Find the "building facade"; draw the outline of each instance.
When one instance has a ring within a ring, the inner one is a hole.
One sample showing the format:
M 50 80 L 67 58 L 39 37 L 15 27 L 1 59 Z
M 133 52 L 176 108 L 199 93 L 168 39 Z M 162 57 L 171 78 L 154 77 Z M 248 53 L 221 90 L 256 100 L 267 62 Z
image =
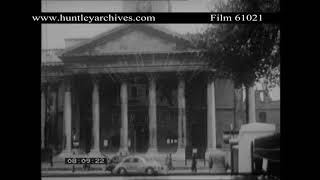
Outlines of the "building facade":
M 131 25 L 121 25 L 89 39 L 66 39 L 66 49 L 60 49 L 42 50 L 41 83 L 41 147 L 54 149 L 56 157 L 69 157 L 73 152 L 77 155 L 101 156 L 105 154 L 126 153 L 139 153 L 157 155 L 171 153 L 177 158 L 184 159 L 190 157 L 192 150 L 196 148 L 200 156 L 204 157 L 213 154 L 228 151 L 229 146 L 223 139 L 224 132 L 230 130 L 230 123 L 237 129 L 243 122 L 243 112 L 237 108 L 238 97 L 235 93 L 233 82 L 228 79 L 220 79 L 215 76 L 215 70 L 208 65 L 208 60 L 201 57 L 201 51 L 194 48 L 189 40 L 185 37 L 169 30 L 162 26 L 130 24 Z M 125 6 L 126 11 L 137 11 L 148 12 L 153 10 L 153 4 L 139 4 L 145 1 L 137 1 L 137 4 L 132 3 Z M 250 93 L 250 122 L 256 122 L 255 95 L 252 87 Z M 170 1 L 162 1 L 162 8 L 153 11 L 170 11 Z
M 234 118 L 234 106 L 233 85 L 232 81 L 224 79 L 215 79 L 214 74 L 215 69 L 210 69 L 207 61 L 199 56 L 199 50 L 193 49 L 189 41 L 182 36 L 168 31 L 161 27 L 148 25 L 123 25 L 91 39 L 75 43 L 67 42 L 70 46 L 63 50 L 43 50 L 42 77 L 42 125 L 43 137 L 42 148 L 46 137 L 48 143 L 65 152 L 70 152 L 72 148 L 72 137 L 74 132 L 79 140 L 79 152 L 87 153 L 114 152 L 179 152 L 184 155 L 193 148 L 199 148 L 204 152 L 213 150 L 217 147 L 223 148 L 222 134 L 223 129 L 228 127 Z M 50 127 L 51 131 L 44 136 L 45 127 Z
M 257 122 L 275 124 L 277 133 L 280 133 L 280 108 L 280 100 L 272 100 L 268 92 L 269 91 L 259 90 L 257 91 L 256 92 L 256 116 Z

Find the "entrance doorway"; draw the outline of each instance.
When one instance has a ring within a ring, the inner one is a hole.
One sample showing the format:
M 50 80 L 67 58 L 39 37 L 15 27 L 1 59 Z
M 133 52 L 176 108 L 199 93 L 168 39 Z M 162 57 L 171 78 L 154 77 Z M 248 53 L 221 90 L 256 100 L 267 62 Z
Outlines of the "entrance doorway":
M 187 157 L 188 159 L 191 158 L 193 149 L 197 149 L 197 154 L 199 158 L 204 158 L 205 154 L 206 146 L 205 138 L 202 137 L 206 137 L 204 130 L 205 128 L 202 124 L 198 123 L 194 123 L 192 126 L 191 131 L 191 149 L 189 149 L 189 153 L 187 153 Z
M 134 152 L 141 153 L 146 152 L 148 148 L 148 130 L 146 126 L 144 125 L 136 125 L 134 131 L 134 136 L 133 147 Z
M 130 112 L 130 125 L 131 123 L 130 130 L 130 150 L 133 152 L 140 153 L 144 153 L 148 150 L 149 134 L 148 123 L 147 114 L 143 111 L 134 111 Z

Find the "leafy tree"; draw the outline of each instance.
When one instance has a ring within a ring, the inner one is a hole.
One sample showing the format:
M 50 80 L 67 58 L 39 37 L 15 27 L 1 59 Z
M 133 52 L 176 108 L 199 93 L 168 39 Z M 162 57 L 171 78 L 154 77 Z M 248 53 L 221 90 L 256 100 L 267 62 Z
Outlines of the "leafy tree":
M 248 97 L 248 88 L 252 86 L 257 81 L 264 78 L 264 83 L 268 82 L 270 88 L 280 84 L 280 26 L 277 24 L 213 24 L 208 27 L 204 33 L 192 36 L 191 39 L 197 47 L 197 48 L 204 49 L 203 57 L 207 59 L 211 67 L 216 70 L 216 76 L 220 77 L 231 78 L 234 82 L 235 88 L 246 87 L 246 97 Z M 213 12 L 264 12 L 275 13 L 280 11 L 280 7 L 279 0 L 217 0 L 212 9 Z M 246 98 L 246 121 L 249 122 L 248 115 L 248 98 Z
M 264 78 L 268 81 L 270 86 L 279 85 L 280 83 L 280 26 L 276 24 L 214 24 L 208 27 L 204 33 L 193 36 L 193 40 L 197 47 L 205 50 L 203 56 L 208 59 L 211 66 L 216 69 L 216 72 L 219 77 L 227 77 L 233 79 L 236 87 L 240 87 L 244 86 L 248 87 L 253 85 L 255 81 Z M 216 3 L 212 9 L 213 12 L 280 12 L 279 0 L 221 0 Z

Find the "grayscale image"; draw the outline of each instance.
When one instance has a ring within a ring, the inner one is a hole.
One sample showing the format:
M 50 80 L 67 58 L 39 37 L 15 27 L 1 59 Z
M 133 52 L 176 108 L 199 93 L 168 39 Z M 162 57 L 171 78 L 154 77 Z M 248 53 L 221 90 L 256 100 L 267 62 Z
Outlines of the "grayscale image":
M 41 171 L 43 179 L 77 179 L 81 177 L 85 179 L 128 179 L 139 176 L 143 179 L 280 179 L 280 26 L 275 24 L 111 24 L 42 24 L 41 75 Z M 261 10 L 265 12 L 280 12 L 279 0 L 265 1 L 259 0 L 255 3 L 237 0 L 160 0 L 76 1 L 42 0 L 42 12 L 145 12 L 231 12 L 245 10 Z

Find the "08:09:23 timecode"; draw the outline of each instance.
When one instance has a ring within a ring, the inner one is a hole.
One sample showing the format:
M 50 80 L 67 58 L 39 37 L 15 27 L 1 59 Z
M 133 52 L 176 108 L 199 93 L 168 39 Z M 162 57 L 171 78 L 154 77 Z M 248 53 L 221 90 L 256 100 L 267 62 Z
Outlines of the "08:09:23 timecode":
M 107 158 L 65 158 L 65 164 L 105 164 L 107 162 Z

